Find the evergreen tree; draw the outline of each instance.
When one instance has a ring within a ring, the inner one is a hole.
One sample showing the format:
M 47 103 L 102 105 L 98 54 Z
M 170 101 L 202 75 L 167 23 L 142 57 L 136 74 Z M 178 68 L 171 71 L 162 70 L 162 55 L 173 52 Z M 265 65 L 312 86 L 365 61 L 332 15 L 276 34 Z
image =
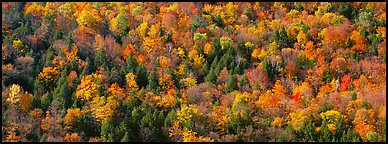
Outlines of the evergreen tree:
M 129 134 L 128 132 L 125 132 L 125 134 L 123 138 L 122 138 L 120 142 L 129 142 L 130 141 Z
M 157 77 L 150 73 L 148 73 L 148 77 L 147 77 L 148 79 L 149 87 L 152 92 L 156 93 L 157 89 L 159 88 L 158 84 L 158 80 Z
M 115 69 L 117 68 L 113 67 L 112 68 L 109 73 L 109 75 L 111 79 L 111 83 L 114 83 L 115 82 L 119 84 L 120 86 L 119 82 L 120 84 L 120 80 L 121 82 L 123 78 L 121 76 L 120 78 L 119 72 Z
M 61 77 L 58 79 L 56 89 L 55 87 L 53 98 L 59 101 L 63 106 L 63 108 L 69 108 L 71 105 L 72 104 L 71 99 L 71 93 L 69 89 L 67 79 L 66 81 L 67 74 L 68 72 L 66 67 L 62 73 Z
M 85 62 L 87 65 L 87 69 L 86 74 L 92 73 L 96 70 L 94 66 L 94 61 L 92 61 L 89 57 L 88 55 L 85 61 Z
M 344 16 L 350 20 L 353 20 L 354 14 L 353 12 L 354 8 L 352 3 L 346 2 L 341 2 L 338 10 L 339 13 Z
M 65 45 L 66 43 L 69 49 L 73 44 L 74 42 L 73 36 L 73 32 L 71 31 L 70 31 L 67 36 L 65 41 Z
M 109 137 L 109 133 L 110 135 L 113 131 L 114 127 L 113 121 L 111 120 L 106 120 L 101 126 L 101 139 L 104 140 L 110 140 L 111 138 Z
M 323 119 L 322 126 L 321 124 L 320 131 L 318 141 L 319 142 L 328 142 L 333 140 L 332 134 L 331 133 L 328 128 L 328 124 L 326 119 Z
M 131 52 L 128 56 L 126 63 L 126 71 L 129 72 L 135 72 L 137 68 L 138 64 L 136 59 L 132 54 Z
M 50 46 L 48 50 L 45 52 L 47 53 L 45 61 L 45 66 L 44 64 L 45 67 L 50 66 L 52 61 L 54 58 L 54 50 L 52 46 Z
M 228 82 L 226 84 L 225 93 L 229 93 L 235 90 L 238 90 L 237 80 L 236 75 L 232 75 L 230 74 Z
M 146 87 L 148 84 L 147 73 L 145 68 L 144 65 L 140 65 L 142 66 L 137 67 L 136 72 L 136 76 L 135 80 L 140 89 Z
M 100 48 L 98 51 L 97 55 L 96 56 L 95 64 L 96 68 L 101 67 L 105 69 L 106 70 L 108 70 L 107 59 L 105 52 L 105 49 L 104 48 Z

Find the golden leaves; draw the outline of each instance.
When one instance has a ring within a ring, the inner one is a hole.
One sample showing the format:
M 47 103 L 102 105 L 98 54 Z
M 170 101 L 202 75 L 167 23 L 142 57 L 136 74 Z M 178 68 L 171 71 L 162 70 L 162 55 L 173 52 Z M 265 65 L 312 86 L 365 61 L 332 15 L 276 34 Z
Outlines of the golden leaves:
M 174 121 L 174 122 L 170 128 L 169 129 L 169 137 L 174 137 L 178 136 L 182 134 L 182 130 L 179 124 L 179 121 Z
M 92 7 L 90 3 L 85 3 L 87 4 L 80 4 L 84 6 L 79 6 L 77 7 L 82 7 L 82 10 L 76 10 L 74 14 L 75 17 L 76 15 L 76 21 L 80 27 L 88 27 L 92 28 L 92 27 L 96 26 L 96 22 L 101 21 L 102 19 L 100 16 L 98 11 Z
M 20 100 L 19 98 L 19 94 L 20 94 L 22 90 L 20 86 L 16 84 L 14 84 L 10 87 L 10 91 L 9 96 L 6 100 L 8 102 L 12 105 L 16 105 L 19 101 Z
M 97 96 L 99 97 L 94 97 L 92 101 L 90 103 L 90 110 L 95 118 L 96 118 L 98 122 L 104 123 L 107 120 L 112 119 L 114 115 L 117 110 L 116 109 L 119 105 L 117 101 L 111 96 L 107 97 L 107 98 L 103 96 Z
M 168 58 L 164 56 L 160 56 L 158 57 L 159 61 L 160 67 L 167 69 L 171 67 L 172 65 L 171 60 Z
M 63 119 L 64 123 L 67 125 L 66 128 L 67 129 L 71 129 L 73 124 L 74 124 L 79 116 L 81 116 L 81 110 L 78 108 L 74 108 L 76 109 L 69 108 L 71 109 L 67 109 L 67 113 Z
M 344 116 L 339 112 L 335 110 L 330 110 L 325 112 L 324 112 L 320 114 L 320 115 L 322 119 L 326 119 L 329 124 L 335 124 L 341 116 L 342 117 Z
M 79 99 L 84 99 L 88 101 L 92 99 L 93 97 L 97 97 L 101 95 L 100 94 L 98 90 L 100 86 L 95 81 L 92 75 L 85 75 L 87 76 L 83 76 L 80 84 L 78 85 L 76 93 L 76 97 Z
M 12 46 L 13 48 L 18 50 L 20 52 L 24 54 L 26 52 L 27 46 L 23 44 L 23 43 L 20 39 L 17 39 L 13 40 Z
M 205 42 L 204 49 L 204 54 L 210 54 L 212 50 L 212 44 L 208 42 L 206 44 Z
M 193 118 L 200 116 L 201 114 L 199 113 L 196 105 L 192 105 L 186 106 L 188 105 L 182 105 L 180 110 L 178 111 L 177 112 L 177 118 L 181 124 L 185 124 L 187 121 L 192 119 Z
M 194 78 L 191 74 L 190 76 L 181 80 L 181 82 L 183 82 L 184 83 L 186 87 L 190 87 L 196 85 L 197 81 L 196 82 L 195 76 Z
M 73 60 L 78 61 L 79 57 L 77 56 L 78 50 L 77 46 L 75 44 L 71 47 L 70 52 L 67 48 L 63 48 L 65 49 L 63 50 L 67 61 L 70 62 Z
M 107 91 L 109 95 L 110 96 L 114 97 L 119 100 L 122 101 L 126 100 L 124 99 L 127 98 L 127 94 L 125 93 L 125 89 L 120 87 L 116 82 L 112 84 L 111 84 L 109 88 L 108 87 Z
M 73 134 L 66 133 L 66 135 L 64 139 L 64 141 L 69 142 L 80 142 L 80 138 L 77 133 L 71 133 Z
M 26 112 L 30 110 L 33 99 L 33 95 L 27 92 L 24 92 L 26 93 L 20 95 L 20 106 L 21 110 L 22 110 Z
M 282 127 L 283 119 L 284 118 L 279 117 L 275 117 L 273 122 L 270 124 L 274 127 L 277 127 L 281 128 Z
M 135 80 L 135 75 L 131 72 L 129 72 L 126 76 L 127 88 L 129 91 L 138 90 L 138 86 Z
M 309 114 L 308 110 L 306 109 L 302 109 L 304 110 L 296 110 L 296 111 L 289 114 L 289 115 L 291 119 L 291 121 L 289 121 L 289 124 L 291 124 L 293 129 L 297 131 L 299 131 L 301 128 L 304 122 L 306 122 L 308 119 L 307 114 Z
M 145 38 L 145 37 L 147 33 L 148 26 L 148 22 L 144 22 L 140 24 L 136 29 L 136 31 L 140 38 Z
M 15 107 L 15 108 L 19 108 L 23 111 L 26 112 L 30 110 L 33 99 L 33 95 L 27 92 L 24 92 L 22 88 L 18 85 L 17 84 L 13 84 L 10 88 L 9 91 L 7 99 L 6 97 L 6 102 L 11 103 L 9 104 Z
M 55 80 L 59 78 L 60 74 L 59 70 L 55 67 L 54 68 L 52 67 L 44 67 L 42 71 L 42 72 L 39 73 L 38 76 L 41 81 L 50 81 Z
M 163 107 L 166 109 L 171 108 L 175 103 L 175 96 L 177 92 L 176 91 L 174 88 L 168 90 L 166 95 L 161 95 L 163 96 L 157 99 L 156 100 L 158 101 L 156 105 L 157 105 L 157 106 L 162 108 Z M 158 97 L 160 96 L 155 96 Z
M 197 134 L 197 133 L 193 131 L 185 129 L 182 134 L 183 134 L 183 142 L 211 142 L 215 141 L 210 139 L 211 138 L 205 138 L 201 136 L 199 137 L 194 136 Z
M 168 74 L 164 74 L 160 77 L 159 78 L 159 84 L 162 88 L 164 90 L 168 90 L 172 88 L 175 88 L 174 81 L 172 78 L 172 75 L 167 73 Z

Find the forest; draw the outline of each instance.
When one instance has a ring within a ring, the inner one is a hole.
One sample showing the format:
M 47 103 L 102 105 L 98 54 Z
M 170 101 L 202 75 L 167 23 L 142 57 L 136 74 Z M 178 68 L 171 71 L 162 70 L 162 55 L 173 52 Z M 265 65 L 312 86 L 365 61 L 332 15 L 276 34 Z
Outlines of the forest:
M 2 142 L 386 142 L 386 2 L 2 2 Z

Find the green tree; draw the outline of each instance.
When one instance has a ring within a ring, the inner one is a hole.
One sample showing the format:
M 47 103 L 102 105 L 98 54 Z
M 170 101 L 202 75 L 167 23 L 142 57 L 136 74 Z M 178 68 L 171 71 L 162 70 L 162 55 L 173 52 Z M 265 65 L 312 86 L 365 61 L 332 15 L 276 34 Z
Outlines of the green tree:
M 129 55 L 128 53 L 128 57 L 126 61 L 126 70 L 127 74 L 129 72 L 135 72 L 138 66 L 138 64 L 136 58 L 132 55 L 131 51 Z
M 119 141 L 121 142 L 129 142 L 130 140 L 128 131 L 127 133 L 126 131 L 124 137 Z
M 326 119 L 323 119 L 322 124 L 320 128 L 319 139 L 318 137 L 318 142 L 329 142 L 333 140 L 333 136 L 330 131 L 328 127 L 328 124 Z
M 304 136 L 304 141 L 306 142 L 310 142 L 317 141 L 318 135 L 315 130 L 316 126 L 315 125 L 314 118 L 312 114 L 310 114 L 309 121 L 308 123 L 304 123 L 304 125 L 303 125 L 300 133 L 303 138 Z
M 66 79 L 68 71 L 65 67 L 64 71 L 62 71 L 62 75 L 61 76 L 58 80 L 56 84 L 57 84 L 57 86 L 54 90 L 54 93 L 53 98 L 57 100 L 63 105 L 63 109 L 65 109 L 71 107 L 72 102 L 71 99 L 71 93 L 69 89 L 67 80 Z
M 225 93 L 229 93 L 235 90 L 238 90 L 237 80 L 236 75 L 232 75 L 230 74 L 228 82 L 226 84 Z
M 105 52 L 105 48 L 100 48 L 98 51 L 97 56 L 96 54 L 95 64 L 96 68 L 101 67 L 105 69 L 106 70 L 108 70 L 107 59 Z
M 123 36 L 127 34 L 129 30 L 128 22 L 127 21 L 127 17 L 124 15 L 120 13 L 121 14 L 119 14 L 114 18 L 115 24 L 116 22 L 118 32 L 120 36 Z
M 353 11 L 354 9 L 353 4 L 349 2 L 341 2 L 338 10 L 339 13 L 344 16 L 350 20 L 352 20 L 354 15 Z
M 104 140 L 109 140 L 110 138 L 109 139 L 109 134 L 113 133 L 115 131 L 113 131 L 114 129 L 114 125 L 112 120 L 106 120 L 101 126 L 101 139 Z
M 137 67 L 136 71 L 136 75 L 135 80 L 140 89 L 143 88 L 148 85 L 147 72 L 144 66 L 145 65 L 140 65 L 142 66 Z

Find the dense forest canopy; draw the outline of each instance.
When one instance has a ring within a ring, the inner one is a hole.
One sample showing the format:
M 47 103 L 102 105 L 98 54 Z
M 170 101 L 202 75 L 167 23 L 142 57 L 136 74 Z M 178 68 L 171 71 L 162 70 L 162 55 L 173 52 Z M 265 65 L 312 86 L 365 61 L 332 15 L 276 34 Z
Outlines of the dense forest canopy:
M 138 141 L 197 142 L 201 141 L 222 142 L 230 141 L 259 142 L 324 142 L 386 142 L 386 2 L 158 2 L 2 2 L 2 141 L 30 141 L 35 142 L 64 141 L 68 142 L 83 141 L 95 142 L 102 141 L 119 142 Z

